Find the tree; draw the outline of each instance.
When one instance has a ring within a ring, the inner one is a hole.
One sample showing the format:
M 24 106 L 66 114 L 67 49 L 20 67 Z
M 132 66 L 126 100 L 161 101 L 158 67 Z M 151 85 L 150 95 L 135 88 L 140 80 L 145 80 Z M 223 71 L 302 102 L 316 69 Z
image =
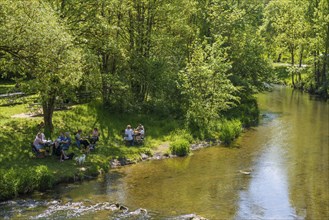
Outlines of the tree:
M 85 0 L 70 1 L 60 0 L 46 0 L 51 3 L 54 10 L 59 12 L 61 18 L 70 28 L 75 38 L 75 43 L 84 49 L 89 61 L 83 77 L 90 78 L 97 78 L 101 83 L 94 85 L 102 96 L 104 105 L 111 108 L 119 104 L 119 110 L 130 109 L 135 106 L 141 107 L 145 104 L 149 106 L 156 104 L 163 103 L 167 106 L 180 104 L 178 98 L 168 104 L 167 100 L 172 98 L 177 92 L 176 84 L 177 72 L 186 65 L 186 57 L 190 55 L 190 46 L 198 32 L 197 28 L 191 21 L 196 8 L 194 2 L 189 0 L 174 0 L 169 4 L 164 1 L 150 0 L 137 0 L 131 1 L 121 0 L 103 1 Z
M 55 106 L 56 99 L 67 95 L 71 89 L 78 85 L 81 74 L 82 63 L 80 51 L 73 46 L 71 37 L 64 26 L 59 22 L 55 13 L 48 4 L 41 1 L 15 1 L 5 0 L 0 2 L 0 59 L 4 66 L 9 71 L 14 71 L 19 73 L 21 82 L 27 84 L 21 88 L 36 92 L 40 98 L 43 110 L 45 126 L 45 131 L 49 136 L 53 129 L 52 118 Z
M 238 99 L 234 93 L 238 90 L 232 84 L 228 78 L 227 72 L 230 66 L 230 63 L 228 63 L 224 52 L 221 47 L 222 41 L 219 37 L 212 45 L 210 45 L 204 42 L 203 44 L 195 43 L 193 53 L 191 59 L 188 63 L 186 69 L 180 73 L 180 87 L 183 94 L 186 99 L 185 106 L 187 127 L 192 131 L 197 131 L 200 138 L 208 137 L 212 137 L 212 132 L 216 123 L 220 117 L 220 112 L 229 109 L 237 103 Z
M 309 15 L 308 20 L 313 28 L 311 35 L 311 46 L 312 54 L 314 58 L 313 67 L 313 74 L 315 79 L 316 85 L 319 91 L 324 97 L 328 97 L 328 91 L 329 85 L 328 81 L 329 79 L 328 75 L 329 63 L 329 17 L 328 13 L 329 7 L 329 2 L 326 0 L 309 0 Z
M 305 5 L 303 1 L 285 0 L 273 0 L 266 6 L 264 14 L 265 18 L 264 27 L 265 30 L 271 30 L 270 34 L 266 35 L 267 38 L 273 38 L 275 39 L 271 42 L 277 45 L 281 49 L 290 53 L 291 64 L 292 68 L 296 63 L 295 59 L 298 49 L 300 50 L 300 63 L 303 55 L 304 46 L 306 41 L 306 32 L 308 29 L 307 23 L 305 19 L 304 13 L 305 9 Z M 295 87 L 295 71 L 291 71 L 291 81 L 293 86 Z M 301 76 L 298 74 L 298 80 L 301 80 Z

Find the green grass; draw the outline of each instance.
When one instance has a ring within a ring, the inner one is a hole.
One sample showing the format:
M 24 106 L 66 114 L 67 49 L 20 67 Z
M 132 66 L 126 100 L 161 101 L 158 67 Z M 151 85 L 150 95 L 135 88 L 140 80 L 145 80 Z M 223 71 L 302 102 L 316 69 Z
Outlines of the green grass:
M 11 101 L 4 99 L 0 99 L 0 141 L 1 145 L 0 164 L 0 175 L 4 177 L 0 181 L 0 201 L 14 197 L 20 194 L 29 193 L 35 190 L 44 190 L 52 187 L 58 183 L 79 180 L 92 176 L 96 176 L 109 170 L 109 162 L 113 159 L 119 159 L 124 158 L 131 161 L 140 161 L 142 153 L 150 155 L 160 146 L 171 146 L 171 151 L 179 155 L 185 155 L 189 153 L 189 144 L 193 142 L 193 138 L 189 132 L 183 128 L 183 122 L 170 118 L 166 118 L 156 115 L 145 115 L 134 113 L 129 113 L 125 114 L 112 112 L 102 106 L 99 100 L 95 100 L 90 103 L 70 106 L 70 108 L 66 110 L 55 111 L 53 117 L 54 130 L 51 137 L 46 137 L 55 140 L 61 131 L 70 131 L 73 141 L 75 132 L 79 129 L 83 130 L 83 135 L 88 134 L 96 126 L 100 132 L 100 138 L 95 151 L 88 155 L 82 170 L 73 160 L 69 160 L 62 162 L 55 156 L 43 158 L 37 158 L 32 154 L 30 145 L 33 141 L 38 131 L 38 124 L 44 120 L 41 116 L 20 118 L 12 116 L 19 115 L 26 113 L 30 113 L 29 104 L 35 102 L 37 96 L 34 95 L 16 98 Z M 144 125 L 145 131 L 145 140 L 143 146 L 136 146 L 128 147 L 124 145 L 123 136 L 123 131 L 129 123 L 134 129 L 140 123 Z M 82 153 L 73 143 L 68 153 L 72 152 L 76 155 L 81 155 Z M 234 126 L 229 126 L 234 130 L 233 135 L 236 136 Z
M 1 82 L 0 87 L 0 94 L 3 94 L 11 92 L 14 88 L 15 86 L 16 85 L 10 82 L 6 82 L 8 83 Z
M 88 134 L 94 127 L 98 127 L 100 134 L 100 140 L 97 145 L 96 151 L 89 154 L 82 170 L 80 166 L 76 165 L 74 160 L 68 160 L 60 163 L 58 158 L 54 156 L 43 158 L 37 158 L 32 154 L 30 144 L 34 139 L 38 130 L 38 124 L 44 119 L 40 116 L 36 117 L 16 118 L 11 116 L 29 112 L 28 103 L 34 102 L 35 96 L 28 96 L 21 100 L 8 104 L 2 99 L 0 103 L 0 140 L 2 151 L 0 155 L 0 174 L 4 177 L 0 182 L 0 200 L 4 200 L 23 193 L 28 193 L 34 190 L 41 190 L 49 188 L 58 183 L 63 182 L 68 182 L 79 179 L 83 179 L 87 176 L 95 176 L 102 172 L 107 172 L 109 168 L 109 160 L 116 158 L 125 158 L 133 161 L 137 161 L 141 159 L 141 153 L 151 155 L 153 150 L 163 142 L 168 140 L 173 135 L 172 131 L 181 129 L 181 122 L 173 120 L 165 120 L 153 115 L 143 115 L 131 113 L 126 115 L 112 113 L 102 107 L 99 102 L 95 101 L 93 103 L 71 106 L 69 110 L 55 111 L 53 116 L 54 130 L 52 137 L 47 137 L 53 140 L 58 136 L 60 131 L 69 131 L 74 141 L 73 135 L 78 129 L 82 129 L 84 134 Z M 141 123 L 145 126 L 145 141 L 143 146 L 138 146 L 128 147 L 124 145 L 122 132 L 129 123 L 134 127 Z M 70 148 L 69 153 L 72 152 L 78 155 L 82 154 L 78 148 L 73 144 Z M 40 170 L 44 170 L 44 175 L 40 174 Z M 31 176 L 37 176 L 33 179 Z

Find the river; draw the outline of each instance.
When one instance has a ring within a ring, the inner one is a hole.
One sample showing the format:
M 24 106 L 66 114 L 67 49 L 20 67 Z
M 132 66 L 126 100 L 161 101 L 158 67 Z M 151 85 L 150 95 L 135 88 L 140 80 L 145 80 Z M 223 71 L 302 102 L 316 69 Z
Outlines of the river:
M 46 193 L 35 193 L 28 197 L 10 201 L 1 204 L 0 217 L 15 219 L 63 219 L 67 218 L 82 219 L 179 219 L 186 214 L 193 214 L 209 219 L 329 219 L 329 162 L 328 158 L 329 136 L 329 107 L 328 102 L 319 101 L 305 93 L 294 91 L 289 88 L 277 86 L 272 92 L 258 95 L 259 106 L 262 113 L 259 126 L 248 129 L 229 147 L 218 146 L 195 151 L 190 157 L 141 162 L 137 164 L 110 171 L 108 175 L 96 180 L 79 183 L 61 185 Z M 119 203 L 130 209 L 126 212 L 116 210 L 111 212 L 110 204 Z

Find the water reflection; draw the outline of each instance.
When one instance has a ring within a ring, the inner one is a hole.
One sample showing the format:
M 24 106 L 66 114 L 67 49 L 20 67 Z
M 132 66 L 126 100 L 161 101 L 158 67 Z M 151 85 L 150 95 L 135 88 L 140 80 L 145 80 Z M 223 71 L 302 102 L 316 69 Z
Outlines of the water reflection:
M 264 148 L 263 152 L 259 157 L 255 165 L 255 169 L 252 173 L 249 188 L 240 192 L 240 200 L 238 205 L 239 209 L 237 214 L 236 219 L 295 219 L 297 218 L 296 212 L 290 203 L 289 196 L 289 192 L 286 168 L 289 161 L 286 148 L 290 147 L 286 144 L 289 137 L 291 126 L 283 123 L 282 118 L 277 118 L 277 120 L 271 122 L 263 131 L 270 133 L 268 142 L 263 144 Z M 273 118 L 273 116 L 269 116 L 269 118 Z

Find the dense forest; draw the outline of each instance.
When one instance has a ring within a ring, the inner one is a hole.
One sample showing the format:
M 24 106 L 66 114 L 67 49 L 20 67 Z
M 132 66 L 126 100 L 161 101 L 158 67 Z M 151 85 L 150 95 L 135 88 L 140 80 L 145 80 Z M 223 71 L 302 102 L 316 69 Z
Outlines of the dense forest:
M 200 138 L 209 137 L 216 126 L 216 121 L 226 118 L 239 118 L 244 125 L 251 124 L 257 116 L 257 104 L 253 95 L 268 88 L 268 84 L 279 80 L 275 64 L 279 63 L 285 67 L 285 73 L 293 87 L 328 97 L 329 0 L 131 0 L 32 0 L 28 1 L 0 0 L 0 73 L 2 78 L 16 81 L 18 90 L 38 94 L 41 100 L 46 128 L 50 133 L 53 129 L 52 116 L 56 106 L 63 102 L 74 101 L 82 94 L 101 99 L 104 107 L 113 112 L 139 112 L 157 114 L 161 116 L 182 119 L 189 130 L 196 131 Z

